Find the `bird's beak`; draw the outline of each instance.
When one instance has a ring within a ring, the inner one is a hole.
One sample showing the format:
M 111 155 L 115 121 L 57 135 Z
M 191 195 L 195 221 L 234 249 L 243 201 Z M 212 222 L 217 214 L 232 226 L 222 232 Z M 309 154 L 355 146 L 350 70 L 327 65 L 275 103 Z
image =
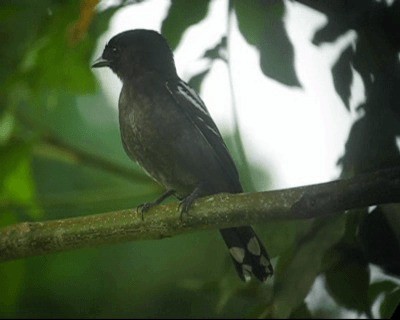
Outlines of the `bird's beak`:
M 95 60 L 91 66 L 92 68 L 109 67 L 110 65 L 110 61 L 103 58 L 104 57 L 99 57 L 99 58 Z

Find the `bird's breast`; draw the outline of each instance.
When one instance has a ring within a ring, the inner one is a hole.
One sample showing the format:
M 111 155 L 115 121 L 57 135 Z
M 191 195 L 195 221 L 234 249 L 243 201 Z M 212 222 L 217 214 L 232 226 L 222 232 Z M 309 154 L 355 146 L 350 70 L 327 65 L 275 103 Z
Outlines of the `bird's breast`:
M 152 93 L 125 87 L 122 89 L 119 102 L 119 117 L 121 137 L 124 148 L 129 157 L 134 160 L 157 181 L 168 188 L 177 188 L 170 182 L 174 180 L 178 174 L 176 164 L 179 163 L 179 159 L 175 159 L 176 155 L 173 151 L 176 147 L 176 143 L 180 135 L 184 134 L 185 127 L 182 115 L 175 109 L 170 96 L 165 93 L 157 91 Z

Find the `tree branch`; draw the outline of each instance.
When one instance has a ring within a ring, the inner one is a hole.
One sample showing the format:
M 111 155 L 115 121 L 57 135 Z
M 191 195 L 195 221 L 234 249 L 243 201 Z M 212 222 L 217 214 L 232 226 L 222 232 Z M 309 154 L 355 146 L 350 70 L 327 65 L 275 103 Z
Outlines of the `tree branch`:
M 77 164 L 88 165 L 125 178 L 135 182 L 148 182 L 152 180 L 141 171 L 143 170 L 137 171 L 134 170 L 115 163 L 105 158 L 86 151 L 62 140 L 54 135 L 48 134 L 42 136 L 43 143 L 36 148 L 36 149 L 40 151 L 40 147 L 45 148 L 47 147 L 46 153 L 49 153 L 48 148 L 53 148 L 64 155 L 64 158 Z
M 267 222 L 273 219 L 307 219 L 342 212 L 346 210 L 380 204 L 400 202 L 400 167 L 396 167 L 362 175 L 350 179 L 294 188 L 264 192 L 241 194 L 219 194 L 197 200 L 191 211 L 180 220 L 177 203 L 155 207 L 145 214 L 145 218 L 142 222 L 140 215 L 133 209 L 94 215 L 42 222 L 25 222 L 5 227 L 0 230 L 0 261 L 4 261 L 38 255 L 103 244 L 146 239 L 158 239 L 192 231 L 229 227 L 246 224 Z

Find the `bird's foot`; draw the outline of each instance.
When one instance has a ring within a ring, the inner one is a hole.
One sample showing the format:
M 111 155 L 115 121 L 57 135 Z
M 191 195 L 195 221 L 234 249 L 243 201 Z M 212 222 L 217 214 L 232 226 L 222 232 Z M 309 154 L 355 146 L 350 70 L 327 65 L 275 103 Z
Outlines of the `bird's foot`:
M 141 204 L 137 207 L 137 214 L 140 214 L 141 216 L 142 221 L 144 221 L 144 213 L 145 213 L 150 209 L 158 204 L 157 201 L 153 201 L 155 202 L 149 202 Z
M 187 214 L 196 199 L 200 197 L 201 193 L 201 189 L 200 187 L 196 187 L 193 192 L 182 200 L 179 205 L 180 217 L 181 221 L 183 220 L 183 216 Z
M 152 207 L 156 206 L 161 203 L 167 198 L 175 193 L 175 191 L 171 189 L 169 189 L 159 197 L 159 198 L 152 202 L 149 202 L 141 204 L 137 207 L 137 213 L 141 215 L 142 221 L 144 220 L 144 213 L 151 209 Z

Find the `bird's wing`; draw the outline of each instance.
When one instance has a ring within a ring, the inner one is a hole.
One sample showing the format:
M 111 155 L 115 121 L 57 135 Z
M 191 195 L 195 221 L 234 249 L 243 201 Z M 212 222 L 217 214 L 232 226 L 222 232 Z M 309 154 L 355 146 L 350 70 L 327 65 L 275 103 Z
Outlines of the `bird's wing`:
M 214 152 L 220 164 L 222 170 L 228 179 L 230 179 L 232 187 L 235 192 L 241 192 L 242 190 L 237 169 L 225 143 L 216 125 L 212 119 L 204 103 L 195 91 L 184 82 L 181 80 L 168 82 L 166 83 L 166 87 L 181 110 L 201 134 Z

